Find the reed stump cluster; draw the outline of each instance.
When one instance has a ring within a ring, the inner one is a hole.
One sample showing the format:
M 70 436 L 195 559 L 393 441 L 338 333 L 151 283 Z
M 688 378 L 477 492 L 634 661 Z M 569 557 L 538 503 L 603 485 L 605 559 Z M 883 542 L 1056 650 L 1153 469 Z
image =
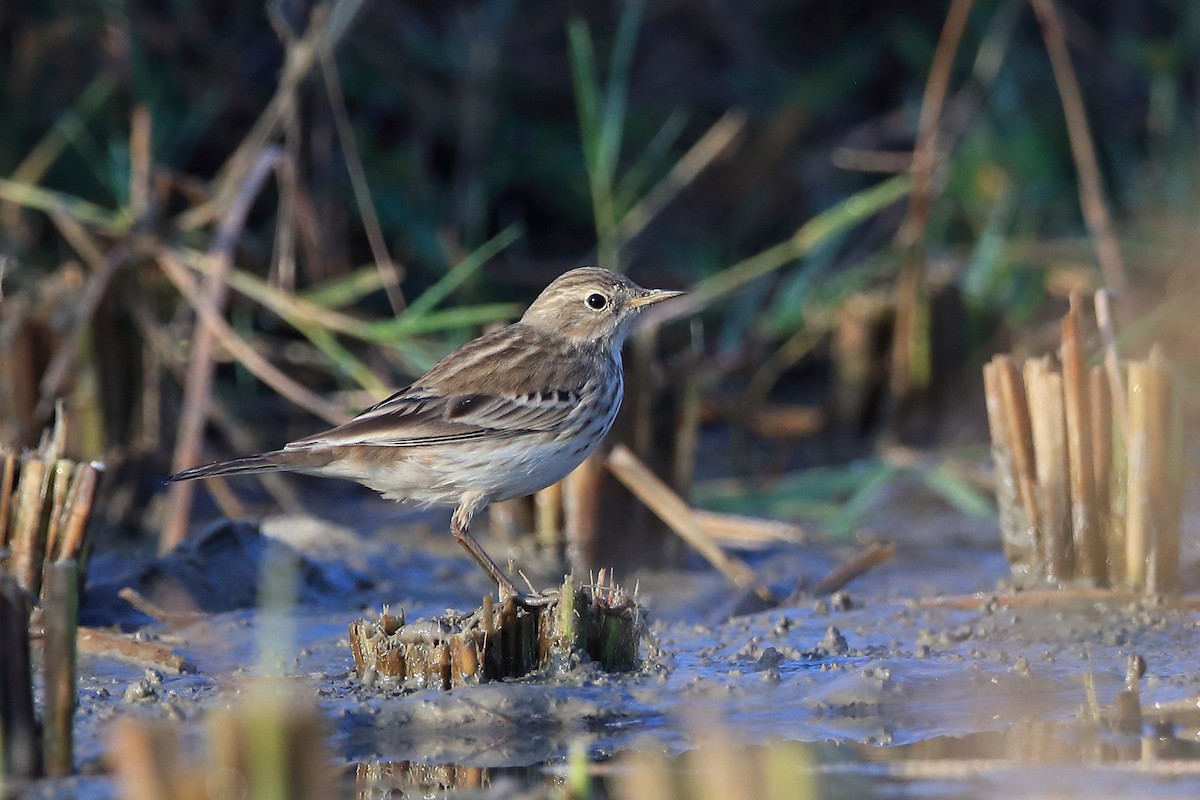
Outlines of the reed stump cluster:
M 1006 556 L 1018 583 L 1085 583 L 1096 587 L 1163 593 L 1177 591 L 1182 488 L 1182 429 L 1170 371 L 1157 346 L 1144 361 L 1123 361 L 1118 357 L 1105 292 L 1097 293 L 1096 318 L 1103 348 L 1089 365 L 1080 298 L 1076 294 L 1062 323 L 1062 341 L 1059 357 L 1029 358 L 1020 369 L 1010 355 L 999 355 L 983 368 L 1002 541 Z
M 601 573 L 599 579 L 581 587 L 568 575 L 555 594 L 534 605 L 509 596 L 500 603 L 488 595 L 479 609 L 469 613 L 406 624 L 403 614 L 393 615 L 386 609 L 375 619 L 358 619 L 349 625 L 349 640 L 357 674 L 365 683 L 408 688 L 447 689 L 528 675 L 539 670 L 568 668 L 584 656 L 611 672 L 628 671 L 636 666 L 640 641 L 645 634 L 645 613 L 632 596 Z
M 73 720 L 76 703 L 76 639 L 78 623 L 78 598 L 87 552 L 87 528 L 101 467 L 94 463 L 78 463 L 63 457 L 67 426 L 60 408 L 53 429 L 45 433 L 37 450 L 20 454 L 0 446 L 0 783 L 8 781 L 17 786 L 43 775 L 62 776 L 73 771 Z M 33 672 L 30 661 L 30 625 L 40 628 L 44 654 L 44 710 L 41 721 L 36 718 L 33 700 Z

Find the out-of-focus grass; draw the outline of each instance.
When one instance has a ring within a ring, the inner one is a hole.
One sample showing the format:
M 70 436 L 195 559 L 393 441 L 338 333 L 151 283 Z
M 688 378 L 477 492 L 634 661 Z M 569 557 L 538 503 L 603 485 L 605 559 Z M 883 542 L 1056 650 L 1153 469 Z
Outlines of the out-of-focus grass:
M 824 344 L 839 306 L 856 291 L 889 291 L 901 260 L 892 242 L 907 179 L 903 173 L 946 7 L 945 2 L 811 10 L 778 0 L 743 8 L 712 7 L 703 14 L 636 2 L 605 6 L 517 8 L 502 0 L 474 4 L 320 4 L 314 18 L 280 8 L 216 7 L 187 0 L 166 11 L 136 6 L 56 14 L 15 6 L 0 17 L 15 46 L 0 53 L 0 106 L 0 255 L 7 256 L 5 297 L 76 259 L 92 265 L 69 226 L 85 229 L 102 257 L 115 243 L 151 239 L 178 249 L 199 269 L 233 165 L 261 136 L 265 109 L 278 109 L 270 139 L 288 153 L 288 170 L 254 202 L 237 245 L 233 303 L 241 335 L 252 343 L 301 346 L 316 389 L 364 387 L 378 393 L 400 373 L 416 372 L 485 324 L 509 318 L 546 280 L 594 250 L 600 262 L 687 289 L 702 301 L 713 365 L 706 389 L 744 408 L 791 389 L 787 379 L 826 359 Z M 1098 279 L 1083 223 L 1058 90 L 1029 4 L 1013 0 L 975 2 L 950 73 L 924 242 L 932 280 L 963 295 L 966 330 L 932 334 L 963 339 L 969 352 L 993 347 L 1007 332 L 1033 330 L 1067 277 Z M 1165 283 L 1159 240 L 1196 205 L 1196 63 L 1187 57 L 1200 26 L 1200 10 L 1136 0 L 1121 9 L 1063 3 L 1065 29 L 1109 197 L 1139 293 L 1149 286 L 1145 320 L 1127 320 L 1131 344 L 1160 337 L 1178 318 L 1158 311 L 1153 291 Z M 118 318 L 136 302 L 166 326 L 181 308 L 172 289 L 136 256 L 119 268 L 104 297 Z M 376 267 L 355 269 L 376 254 L 379 242 L 399 265 L 409 311 L 393 321 Z M 292 73 L 307 57 L 320 71 L 320 50 L 302 51 L 314 29 L 336 59 L 336 72 Z M 133 119 L 142 111 L 151 120 L 148 153 L 136 152 Z M 296 253 L 293 280 L 277 271 L 288 246 Z M 138 165 L 149 156 L 151 186 L 135 186 Z M 378 218 L 378 242 L 368 236 L 370 209 Z

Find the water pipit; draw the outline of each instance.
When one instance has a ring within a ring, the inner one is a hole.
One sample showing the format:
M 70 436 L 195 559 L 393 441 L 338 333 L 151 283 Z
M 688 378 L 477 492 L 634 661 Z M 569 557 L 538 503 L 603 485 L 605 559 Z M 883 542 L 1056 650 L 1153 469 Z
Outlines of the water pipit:
M 450 528 L 455 538 L 505 593 L 520 595 L 514 584 L 468 532 L 471 520 L 486 504 L 529 495 L 562 479 L 595 450 L 614 422 L 623 394 L 621 347 L 633 320 L 643 308 L 683 293 L 644 289 L 622 276 L 594 266 L 568 271 L 547 286 L 517 322 L 484 335 L 451 352 L 423 376 L 345 424 L 287 444 L 282 449 L 190 469 L 170 476 L 171 481 L 274 471 L 286 471 L 354 480 L 392 499 L 428 505 L 455 505 Z

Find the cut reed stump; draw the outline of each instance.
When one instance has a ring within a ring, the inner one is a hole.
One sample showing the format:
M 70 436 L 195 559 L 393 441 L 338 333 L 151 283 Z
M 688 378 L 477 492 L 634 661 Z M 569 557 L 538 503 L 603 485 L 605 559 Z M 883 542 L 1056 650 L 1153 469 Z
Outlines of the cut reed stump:
M 101 466 L 93 463 L 77 463 L 62 457 L 66 436 L 66 420 L 59 406 L 54 427 L 43 434 L 39 449 L 19 455 L 0 447 L 0 778 L 18 782 L 46 775 L 61 776 L 73 772 L 73 723 L 76 706 L 76 653 L 79 591 L 83 581 L 81 565 L 87 554 L 86 532 Z M 35 626 L 42 628 L 44 701 L 42 721 L 35 720 L 32 699 L 33 673 L 30 664 L 30 622 L 36 606 Z
M 480 608 L 472 613 L 407 624 L 402 614 L 393 616 L 386 608 L 377 619 L 358 619 L 349 625 L 349 637 L 356 673 L 364 682 L 418 688 L 448 689 L 526 675 L 541 670 L 565 669 L 586 656 L 609 672 L 629 671 L 636 666 L 640 641 L 646 634 L 644 609 L 602 571 L 594 585 L 578 586 L 573 576 L 566 577 L 555 598 L 544 605 L 525 605 L 510 597 L 498 604 L 488 595 Z
M 1171 376 L 1160 350 L 1155 346 L 1147 360 L 1121 363 L 1116 355 L 1107 295 L 1101 291 L 1096 297 L 1096 313 L 1105 350 L 1105 366 L 1088 367 L 1080 297 L 1074 295 L 1062 325 L 1062 345 L 1058 362 L 1049 357 L 1030 359 L 1019 370 L 1009 355 L 997 355 L 983 370 L 996 479 L 996 492 L 1003 548 L 1018 584 L 1079 582 L 1096 587 L 1124 588 L 1161 594 L 1177 591 L 1181 510 L 1182 436 Z

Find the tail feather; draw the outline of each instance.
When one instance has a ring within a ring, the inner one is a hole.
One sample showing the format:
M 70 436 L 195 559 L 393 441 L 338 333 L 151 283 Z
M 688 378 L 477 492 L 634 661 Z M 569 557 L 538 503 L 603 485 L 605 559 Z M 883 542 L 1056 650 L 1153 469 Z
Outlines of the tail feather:
M 283 451 L 273 451 L 191 468 L 174 474 L 167 478 L 166 482 L 177 482 L 203 478 L 287 470 L 291 468 L 281 457 Z

